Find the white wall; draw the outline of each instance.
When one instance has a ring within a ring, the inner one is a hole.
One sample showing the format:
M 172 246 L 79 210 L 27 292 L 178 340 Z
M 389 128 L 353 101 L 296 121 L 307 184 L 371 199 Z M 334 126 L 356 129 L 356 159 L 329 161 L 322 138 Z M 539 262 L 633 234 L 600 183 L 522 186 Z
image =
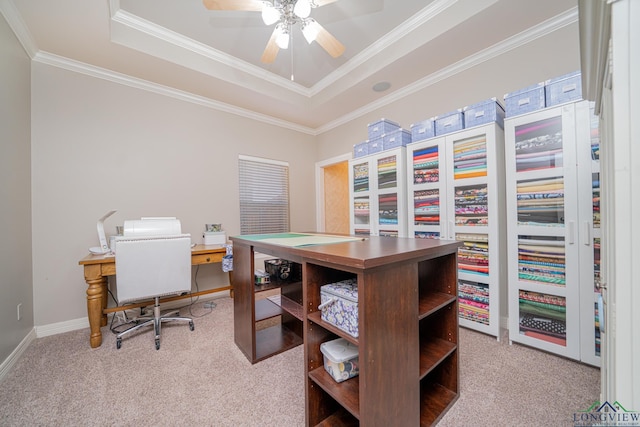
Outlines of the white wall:
M 32 104 L 33 274 L 35 326 L 49 325 L 86 317 L 86 285 L 78 261 L 88 253 L 87 248 L 97 245 L 96 220 L 110 209 L 119 210 L 105 224 L 106 234 L 115 234 L 115 225 L 121 225 L 124 220 L 146 216 L 177 216 L 182 222 L 184 232 L 191 233 L 194 241 L 200 243 L 205 223 L 222 223 L 228 235 L 239 234 L 239 206 L 237 185 L 237 160 L 239 154 L 283 160 L 290 163 L 291 230 L 309 230 L 314 228 L 315 219 L 313 187 L 315 152 L 313 137 L 151 92 L 55 67 L 34 61 L 32 65 Z M 201 266 L 199 280 L 202 289 L 226 285 L 226 277 L 220 275 L 220 265 Z
M 503 94 L 558 76 L 580 69 L 578 24 L 576 23 L 567 26 L 465 70 L 433 84 L 375 110 L 366 113 L 354 120 L 318 136 L 318 161 L 331 158 L 352 151 L 353 144 L 367 140 L 367 124 L 385 118 L 395 121 L 408 130 L 411 124 L 493 97 L 502 101 Z M 429 76 L 423 76 L 427 81 Z
M 0 362 L 6 359 L 33 328 L 33 296 L 31 250 L 31 222 L 30 109 L 30 60 L 4 19 L 0 14 Z M 22 320 L 17 320 L 17 304 L 22 304 Z

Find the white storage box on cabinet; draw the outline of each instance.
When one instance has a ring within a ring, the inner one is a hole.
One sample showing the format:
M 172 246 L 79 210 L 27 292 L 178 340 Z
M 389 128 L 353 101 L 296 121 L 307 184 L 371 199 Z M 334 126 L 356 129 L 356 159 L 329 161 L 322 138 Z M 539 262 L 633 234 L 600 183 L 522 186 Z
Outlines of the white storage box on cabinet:
M 383 134 L 392 132 L 400 128 L 399 124 L 390 120 L 383 118 L 375 122 L 368 125 L 368 139 L 371 140 L 382 137 Z
M 464 129 L 464 116 L 461 108 L 457 110 L 447 113 L 435 117 L 435 132 L 436 136 L 444 135 L 445 134 Z
M 548 80 L 545 83 L 545 95 L 546 107 L 549 107 L 582 99 L 582 91 L 581 74 L 580 70 L 575 72 L 571 73 Z
M 354 337 L 358 337 L 359 333 L 358 320 L 358 290 L 356 280 L 347 280 L 321 286 L 321 303 L 320 307 L 322 320 L 330 323 Z
M 538 84 L 526 87 L 504 95 L 505 109 L 505 116 L 510 117 L 543 109 L 546 105 L 545 96 L 545 83 L 543 82 L 538 83 Z
M 343 338 L 330 341 L 320 344 L 320 349 L 323 355 L 324 366 L 325 370 L 329 373 L 336 382 L 341 382 L 354 377 L 358 375 L 359 371 L 359 360 L 358 347 L 352 344 Z
M 400 129 L 384 134 L 382 138 L 383 142 L 383 150 L 387 150 L 399 147 L 404 146 L 411 142 L 411 133 L 404 129 Z
M 432 118 L 410 125 L 412 140 L 411 142 L 415 142 L 431 138 L 435 136 L 435 118 Z
M 480 125 L 495 122 L 502 128 L 504 128 L 505 111 L 503 106 L 494 98 L 493 98 L 463 108 L 465 128 L 469 128 Z

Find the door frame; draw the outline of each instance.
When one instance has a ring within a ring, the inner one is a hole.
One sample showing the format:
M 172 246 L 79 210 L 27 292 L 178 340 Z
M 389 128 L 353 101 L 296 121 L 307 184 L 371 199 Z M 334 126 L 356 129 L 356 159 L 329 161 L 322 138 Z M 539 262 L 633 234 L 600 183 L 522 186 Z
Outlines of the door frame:
M 325 232 L 325 210 L 324 205 L 325 199 L 324 195 L 325 190 L 324 185 L 324 168 L 340 163 L 351 160 L 352 158 L 352 153 L 347 153 L 324 160 L 315 163 L 315 171 L 316 203 L 316 232 Z

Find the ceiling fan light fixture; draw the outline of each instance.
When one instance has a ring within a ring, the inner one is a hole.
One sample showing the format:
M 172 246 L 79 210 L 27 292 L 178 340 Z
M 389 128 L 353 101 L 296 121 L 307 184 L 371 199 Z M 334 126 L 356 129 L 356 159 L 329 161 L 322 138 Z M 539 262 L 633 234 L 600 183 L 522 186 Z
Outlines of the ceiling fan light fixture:
M 264 2 L 262 10 L 262 16 L 263 22 L 267 25 L 271 25 L 275 23 L 280 19 L 281 15 L 279 10 L 275 8 L 272 4 L 268 2 Z
M 289 33 L 288 29 L 283 27 L 282 25 L 278 25 L 277 29 L 278 33 L 276 37 L 276 43 L 280 49 L 287 49 L 289 45 L 290 34 Z
M 294 14 L 303 19 L 308 17 L 310 15 L 311 11 L 311 5 L 309 0 L 297 0 L 293 8 Z
M 310 44 L 315 40 L 319 32 L 319 27 L 316 21 L 312 19 L 306 19 L 302 25 L 301 30 L 307 42 Z

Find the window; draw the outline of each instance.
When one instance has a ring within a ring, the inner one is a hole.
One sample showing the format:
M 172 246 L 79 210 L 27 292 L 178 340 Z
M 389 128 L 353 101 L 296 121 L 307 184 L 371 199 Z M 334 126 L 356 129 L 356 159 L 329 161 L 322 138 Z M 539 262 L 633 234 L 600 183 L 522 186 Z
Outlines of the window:
M 289 218 L 289 167 L 287 162 L 264 159 L 239 155 L 239 187 L 241 234 L 255 234 L 288 232 L 290 227 Z

